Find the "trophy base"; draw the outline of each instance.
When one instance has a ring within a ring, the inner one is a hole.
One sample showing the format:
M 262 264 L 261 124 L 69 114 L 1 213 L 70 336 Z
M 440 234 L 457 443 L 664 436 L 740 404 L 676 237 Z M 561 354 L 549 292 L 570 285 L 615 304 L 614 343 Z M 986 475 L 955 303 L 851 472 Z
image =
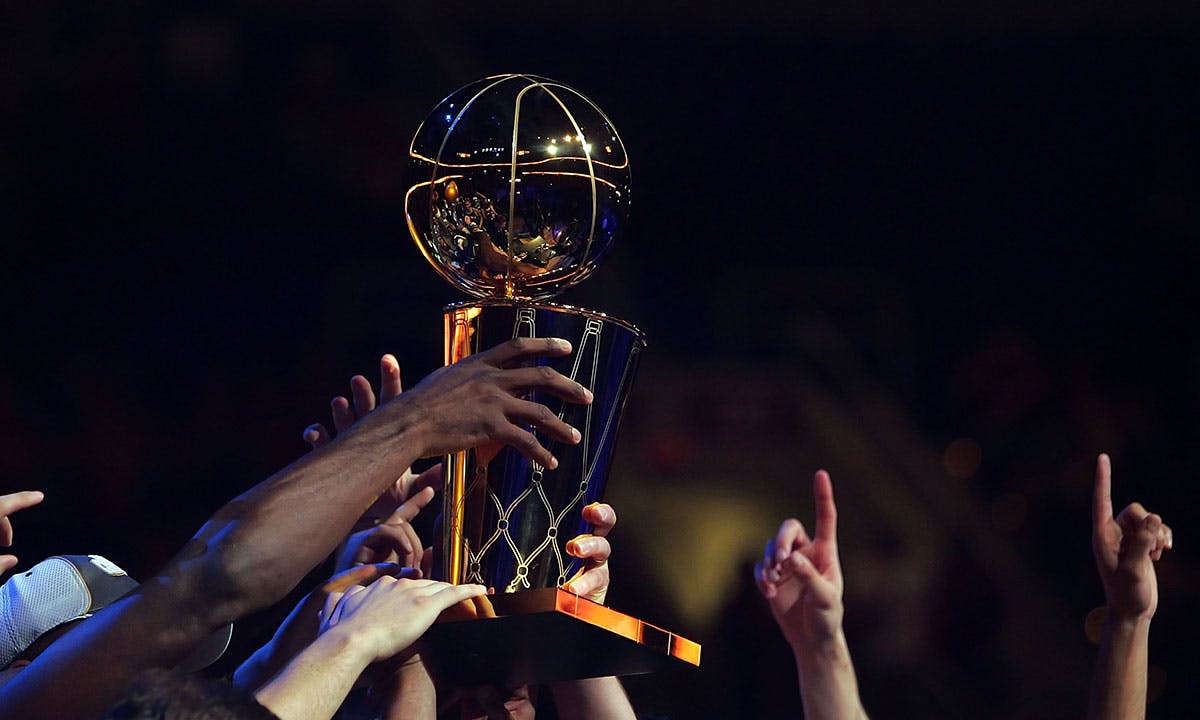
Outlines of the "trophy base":
M 510 686 L 615 675 L 632 675 L 656 672 L 681 663 L 699 666 L 701 645 L 640 620 L 556 587 L 489 596 L 498 617 L 435 623 L 423 637 L 422 654 L 437 680 L 460 687 L 496 684 Z

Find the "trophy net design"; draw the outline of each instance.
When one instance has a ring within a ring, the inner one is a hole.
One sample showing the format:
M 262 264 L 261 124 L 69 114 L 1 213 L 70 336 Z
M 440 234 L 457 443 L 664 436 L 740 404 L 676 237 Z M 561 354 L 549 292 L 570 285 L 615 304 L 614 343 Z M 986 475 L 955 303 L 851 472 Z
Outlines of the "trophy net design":
M 539 466 L 507 447 L 483 446 L 447 457 L 440 577 L 455 583 L 480 582 L 502 593 L 561 586 L 580 568 L 564 547 L 571 538 L 590 530 L 580 514 L 583 507 L 602 498 L 620 417 L 645 342 L 643 334 L 630 324 L 597 312 L 551 303 L 547 299 L 592 274 L 625 226 L 630 200 L 629 164 L 617 130 L 597 106 L 572 88 L 538 76 L 512 74 L 486 78 L 452 93 L 439 104 L 418 129 L 409 151 L 413 182 L 405 197 L 407 227 L 422 253 L 444 278 L 476 299 L 445 308 L 447 364 L 515 337 L 562 337 L 573 344 L 571 356 L 538 360 L 587 387 L 595 395 L 591 406 L 573 405 L 536 393 L 530 399 L 548 406 L 583 435 L 579 445 L 563 445 L 538 437 L 560 462 L 554 470 Z

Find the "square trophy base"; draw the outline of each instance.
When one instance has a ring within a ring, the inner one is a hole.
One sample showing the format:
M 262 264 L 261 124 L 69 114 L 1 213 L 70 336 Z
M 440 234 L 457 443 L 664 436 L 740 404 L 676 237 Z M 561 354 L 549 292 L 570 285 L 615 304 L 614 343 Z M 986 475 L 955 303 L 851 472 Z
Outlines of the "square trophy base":
M 614 675 L 631 675 L 655 672 L 681 663 L 699 666 L 701 645 L 559 588 L 545 588 L 488 596 L 497 616 L 435 623 L 423 638 L 422 653 L 437 680 L 461 687 L 495 684 L 510 686 Z

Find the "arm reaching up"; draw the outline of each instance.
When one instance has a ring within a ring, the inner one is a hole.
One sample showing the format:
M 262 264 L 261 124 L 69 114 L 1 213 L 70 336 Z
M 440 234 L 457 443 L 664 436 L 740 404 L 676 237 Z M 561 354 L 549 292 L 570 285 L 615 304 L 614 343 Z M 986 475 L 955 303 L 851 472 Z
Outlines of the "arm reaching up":
M 1137 720 L 1145 717 L 1146 701 L 1149 626 L 1158 602 L 1157 582 L 1153 564 L 1174 543 L 1171 530 L 1158 515 L 1149 512 L 1139 503 L 1131 503 L 1114 518 L 1111 495 L 1111 464 L 1108 456 L 1102 453 L 1097 460 L 1092 509 L 1093 525 L 1092 545 L 1098 572 L 1106 595 L 1106 619 L 1088 709 L 1088 720 Z
M 487 592 L 482 585 L 452 585 L 436 581 L 382 576 L 367 587 L 353 586 L 344 593 L 331 593 L 321 614 L 321 636 L 303 651 L 275 678 L 256 693 L 256 700 L 283 720 L 327 720 L 332 717 L 364 669 L 372 663 L 387 660 L 405 651 L 433 622 L 441 611 L 459 602 Z
M 842 602 L 843 582 L 837 548 L 836 533 L 837 513 L 829 474 L 822 470 L 815 474 L 813 485 L 817 516 L 814 537 L 810 538 L 802 524 L 796 519 L 784 520 L 775 538 L 767 543 L 764 556 L 755 567 L 755 579 L 776 621 L 792 649 L 796 662 L 805 718 L 809 720 L 854 720 L 867 718 L 858 695 L 857 680 L 842 627 L 844 610 Z
M 99 716 L 143 669 L 176 665 L 215 629 L 279 600 L 344 538 L 356 520 L 415 460 L 491 443 L 508 444 L 540 464 L 553 468 L 558 463 L 526 427 L 535 426 L 546 438 L 576 444 L 580 435 L 544 406 L 521 398 L 530 391 L 549 393 L 569 402 L 589 404 L 592 395 L 584 387 L 545 367 L 520 367 L 526 360 L 570 354 L 570 344 L 560 339 L 516 339 L 433 372 L 415 387 L 365 415 L 340 436 L 267 479 L 222 507 L 155 578 L 65 635 L 0 690 L 0 719 L 36 720 Z

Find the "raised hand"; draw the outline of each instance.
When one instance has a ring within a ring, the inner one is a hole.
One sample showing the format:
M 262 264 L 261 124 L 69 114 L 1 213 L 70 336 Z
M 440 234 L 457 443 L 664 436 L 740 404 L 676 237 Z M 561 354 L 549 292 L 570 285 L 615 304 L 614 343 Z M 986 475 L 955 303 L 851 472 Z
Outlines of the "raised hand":
M 522 367 L 524 363 L 543 357 L 558 357 L 571 353 L 571 344 L 564 340 L 551 338 L 518 338 L 466 358 L 429 375 L 416 386 L 369 416 L 374 421 L 383 411 L 414 412 L 416 417 L 405 421 L 419 437 L 420 457 L 429 457 L 490 444 L 509 445 L 534 462 L 553 470 L 559 462 L 526 427 L 531 425 L 552 441 L 575 444 L 581 440 L 579 432 L 561 420 L 547 406 L 520 398 L 530 392 L 541 392 L 578 404 L 590 404 L 593 395 L 587 388 L 546 366 Z M 380 422 L 387 422 L 390 412 Z
M 394 355 L 386 354 L 380 358 L 380 379 L 378 400 L 369 380 L 361 375 L 356 375 L 350 379 L 350 399 L 340 395 L 333 398 L 330 404 L 333 423 L 337 435 L 345 432 L 358 420 L 374 410 L 378 404 L 388 403 L 403 391 L 399 364 Z M 380 496 L 364 514 L 364 520 L 369 521 L 387 518 L 413 494 L 427 487 L 437 490 L 442 486 L 442 471 L 440 464 L 416 474 L 408 467 L 390 488 Z M 316 449 L 326 444 L 334 437 L 322 423 L 315 423 L 304 429 L 303 439 Z
M 584 565 L 577 574 L 564 584 L 565 589 L 598 603 L 604 604 L 610 579 L 607 562 L 612 550 L 607 537 L 616 523 L 617 516 L 610 504 L 594 503 L 585 507 L 582 512 L 584 520 L 593 525 L 593 533 L 580 535 L 566 543 L 566 550 L 570 555 L 585 560 Z
M 434 490 L 429 486 L 418 491 L 377 526 L 351 535 L 340 552 L 335 567 L 336 573 L 358 565 L 384 563 L 393 563 L 412 568 L 421 568 L 424 551 L 422 543 L 411 523 L 418 514 L 434 497 Z
M 1111 461 L 1105 453 L 1097 458 L 1092 510 L 1093 520 L 1092 545 L 1097 567 L 1104 589 L 1110 618 L 1129 619 L 1150 619 L 1156 610 L 1158 599 L 1156 576 L 1153 565 L 1173 543 L 1172 532 L 1159 515 L 1148 512 L 1139 502 L 1128 505 L 1114 518 L 1111 494 Z
M 814 475 L 813 488 L 817 515 L 813 539 L 809 537 L 802 523 L 794 518 L 783 522 L 774 538 L 767 543 L 764 556 L 755 566 L 755 579 L 785 637 L 794 649 L 812 646 L 835 638 L 841 631 L 844 610 L 842 602 L 843 581 L 837 549 L 836 532 L 837 511 L 834 502 L 831 480 L 827 472 L 821 470 Z
M 486 588 L 476 584 L 453 585 L 438 581 L 418 579 L 398 579 L 384 575 L 367 587 L 355 586 L 345 591 L 331 593 L 321 614 L 321 633 L 338 633 L 352 639 L 371 661 L 382 661 L 403 652 L 425 632 L 443 610 L 457 603 L 486 593 Z
M 38 504 L 44 499 L 44 494 L 40 491 L 23 491 L 15 493 L 0 495 L 0 546 L 8 547 L 12 545 L 14 531 L 8 516 L 20 510 L 28 508 Z M 10 554 L 0 554 L 0 573 L 6 572 L 17 564 L 19 558 Z

